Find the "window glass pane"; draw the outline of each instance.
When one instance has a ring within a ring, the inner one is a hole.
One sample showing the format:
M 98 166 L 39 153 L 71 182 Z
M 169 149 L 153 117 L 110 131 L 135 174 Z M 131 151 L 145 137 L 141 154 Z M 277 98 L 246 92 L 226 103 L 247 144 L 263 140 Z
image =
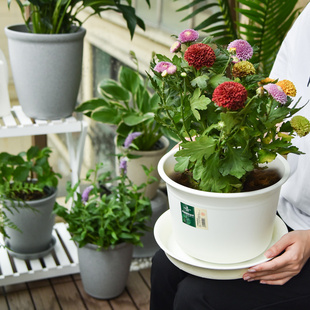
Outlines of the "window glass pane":
M 93 52 L 93 95 L 94 97 L 98 96 L 97 86 L 101 80 L 107 78 L 111 78 L 117 80 L 117 77 L 120 66 L 121 66 L 121 62 L 111 56 L 103 51 L 99 49 L 94 46 L 92 46 Z
M 92 147 L 92 151 L 95 157 L 95 162 L 104 162 L 103 170 L 115 172 L 115 157 L 110 155 L 115 153 L 114 145 L 115 127 L 95 121 L 90 124 L 88 134 L 91 138 Z M 122 63 L 110 55 L 101 50 L 94 46 L 92 46 L 93 64 L 93 97 L 96 98 L 100 97 L 97 89 L 99 84 L 101 80 L 105 79 L 110 78 L 117 80 L 119 69 Z

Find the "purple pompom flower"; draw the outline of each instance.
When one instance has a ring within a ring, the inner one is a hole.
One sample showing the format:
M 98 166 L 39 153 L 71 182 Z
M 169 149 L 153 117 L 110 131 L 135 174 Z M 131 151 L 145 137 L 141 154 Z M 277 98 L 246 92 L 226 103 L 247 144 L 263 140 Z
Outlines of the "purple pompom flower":
M 158 63 L 157 63 L 154 68 L 154 70 L 160 73 L 161 73 L 166 70 L 171 66 L 175 66 L 170 62 L 166 62 L 162 61 Z
M 253 55 L 253 49 L 251 45 L 246 41 L 241 39 L 238 39 L 233 41 L 228 45 L 227 50 L 229 51 L 233 50 L 236 54 L 236 57 L 241 61 L 249 60 Z M 235 58 L 234 62 L 237 62 Z
M 129 148 L 134 139 L 135 139 L 141 135 L 142 135 L 142 132 L 133 132 L 129 134 L 125 140 L 124 144 L 124 148 L 126 149 Z
M 281 87 L 275 84 L 271 83 L 268 84 L 263 86 L 264 89 L 277 101 L 282 104 L 285 104 L 287 101 L 287 96 Z
M 154 70 L 160 73 L 162 73 L 162 76 L 171 75 L 175 73 L 177 69 L 177 67 L 173 64 L 169 62 L 164 62 L 162 61 L 155 65 Z
M 179 34 L 178 40 L 182 43 L 191 42 L 192 42 L 196 41 L 199 37 L 199 33 L 196 31 L 192 29 L 187 29 L 183 31 Z
M 88 201 L 89 197 L 89 195 L 91 191 L 94 187 L 95 186 L 91 185 L 87 187 L 86 188 L 83 192 L 82 195 L 82 199 L 83 203 L 86 203 Z

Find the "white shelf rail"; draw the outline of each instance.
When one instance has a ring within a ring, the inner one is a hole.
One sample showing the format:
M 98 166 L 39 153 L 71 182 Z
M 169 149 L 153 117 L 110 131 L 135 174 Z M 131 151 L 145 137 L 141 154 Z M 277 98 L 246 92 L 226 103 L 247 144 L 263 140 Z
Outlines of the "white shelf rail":
M 83 157 L 83 153 L 87 131 L 87 122 L 82 120 L 78 120 L 73 116 L 57 120 L 34 120 L 30 118 L 25 114 L 20 106 L 13 106 L 9 115 L 0 118 L 0 138 L 5 138 L 23 136 L 66 133 L 67 144 L 70 158 L 70 163 L 72 183 L 73 184 L 77 183 L 80 173 Z M 80 133 L 77 142 L 74 141 L 73 137 L 73 133 Z
M 53 231 L 53 235 L 56 240 L 55 246 L 51 253 L 40 259 L 24 260 L 12 257 L 4 247 L 0 247 L 0 286 L 8 285 L 55 277 L 78 273 L 79 273 L 79 269 L 77 247 L 71 239 L 71 235 L 67 230 L 66 224 L 62 223 L 55 223 Z M 0 244 L 4 244 L 3 241 L 2 235 L 0 235 Z

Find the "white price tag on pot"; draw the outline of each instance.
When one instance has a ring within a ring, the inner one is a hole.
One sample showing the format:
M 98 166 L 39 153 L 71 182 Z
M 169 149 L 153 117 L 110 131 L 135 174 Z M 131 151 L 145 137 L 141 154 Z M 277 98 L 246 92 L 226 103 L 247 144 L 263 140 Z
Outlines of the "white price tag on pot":
M 184 223 L 193 227 L 201 229 L 208 229 L 208 225 L 207 212 L 205 209 L 196 208 L 192 206 L 190 206 L 181 202 L 181 207 L 182 219 L 183 223 Z

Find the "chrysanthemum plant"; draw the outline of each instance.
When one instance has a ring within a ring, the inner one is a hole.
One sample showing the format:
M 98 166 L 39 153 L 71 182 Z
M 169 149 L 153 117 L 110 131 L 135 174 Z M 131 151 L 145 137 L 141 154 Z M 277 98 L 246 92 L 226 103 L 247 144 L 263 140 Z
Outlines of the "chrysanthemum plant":
M 297 147 L 293 146 L 291 141 L 296 134 L 302 136 L 310 132 L 310 125 L 308 120 L 301 116 L 292 116 L 300 110 L 297 106 L 297 102 L 293 103 L 291 98 L 297 94 L 294 84 L 287 80 L 281 81 L 269 79 L 256 73 L 256 65 L 249 61 L 253 54 L 253 49 L 248 42 L 241 40 L 235 40 L 225 47 L 214 44 L 211 37 L 207 37 L 197 44 L 198 33 L 191 28 L 182 32 L 169 50 L 175 55 L 171 59 L 158 53 L 151 65 L 154 74 L 150 78 L 154 88 L 160 96 L 160 107 L 156 119 L 170 131 L 170 137 L 180 142 L 179 149 L 175 155 L 177 163 L 175 167 L 175 172 L 186 173 L 190 178 L 192 187 L 205 191 L 218 192 L 239 192 L 243 190 L 243 185 L 249 173 L 263 164 L 273 161 L 278 154 L 285 155 L 289 153 L 301 154 Z

